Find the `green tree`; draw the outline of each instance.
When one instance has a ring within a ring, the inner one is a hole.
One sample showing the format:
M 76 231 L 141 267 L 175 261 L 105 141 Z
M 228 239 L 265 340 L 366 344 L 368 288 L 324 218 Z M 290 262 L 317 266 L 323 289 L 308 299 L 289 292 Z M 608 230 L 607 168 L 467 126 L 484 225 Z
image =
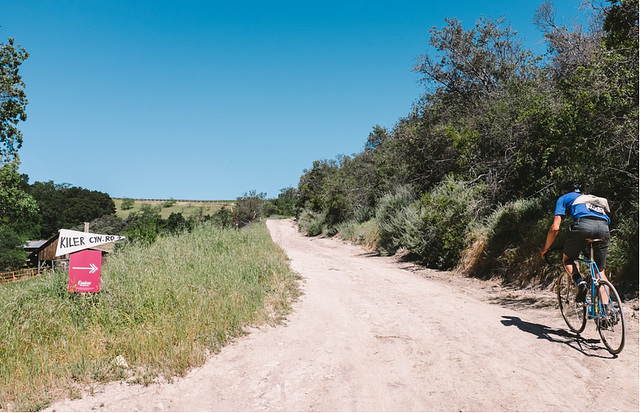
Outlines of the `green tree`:
M 25 191 L 27 185 L 26 176 L 19 174 L 17 169 L 19 161 L 15 160 L 10 163 L 3 164 L 0 168 L 0 226 L 9 227 L 22 236 L 29 237 L 36 235 L 38 228 L 38 206 L 34 198 Z
M 540 59 L 533 52 L 522 47 L 515 30 L 504 24 L 504 19 L 495 20 L 479 18 L 472 29 L 465 30 L 458 19 L 445 19 L 447 24 L 442 30 L 432 29 L 430 42 L 437 52 L 435 56 L 426 55 L 421 57 L 414 69 L 423 76 L 427 90 L 421 101 L 420 112 L 415 120 L 411 119 L 399 131 L 407 137 L 406 152 L 409 160 L 416 162 L 417 167 L 410 168 L 421 173 L 412 179 L 426 181 L 428 185 L 421 184 L 420 190 L 426 191 L 451 173 L 464 180 L 478 180 L 485 184 L 485 196 L 495 203 L 521 195 L 522 181 L 529 179 L 514 173 L 518 161 L 517 150 L 527 138 L 526 129 L 520 120 L 522 113 L 528 109 L 530 94 L 540 88 Z
M 39 233 L 38 220 L 38 207 L 35 201 L 25 190 L 27 177 L 18 173 L 17 168 L 17 159 L 10 163 L 6 163 L 0 167 L 0 271 L 16 269 L 24 266 L 27 256 L 23 248 L 27 239 Z
M 172 212 L 169 216 L 166 221 L 166 229 L 171 233 L 175 234 L 179 233 L 187 228 L 187 221 L 181 213 Z
M 304 170 L 298 185 L 299 197 L 299 203 L 303 208 L 307 208 L 314 212 L 321 212 L 325 207 L 323 196 L 324 184 L 338 171 L 338 166 L 335 160 L 315 160 L 311 170 Z
M 25 91 L 25 85 L 19 73 L 19 67 L 29 55 L 21 46 L 16 44 L 13 38 L 9 38 L 7 44 L 0 44 L 0 163 L 9 162 L 17 157 L 17 153 L 22 145 L 22 133 L 18 130 L 17 125 L 20 121 L 25 121 L 27 117 L 25 109 L 28 102 Z
M 135 201 L 131 198 L 124 198 L 122 201 L 121 205 L 121 209 L 123 210 L 127 210 L 132 209 L 135 203 Z
M 296 211 L 296 206 L 298 199 L 298 189 L 291 187 L 281 189 L 279 194 L 277 198 L 273 202 L 274 207 L 277 214 L 290 217 L 295 215 Z
M 14 39 L 10 38 L 7 44 L 0 44 L 0 269 L 11 269 L 23 266 L 25 261 L 26 255 L 23 250 L 24 241 L 38 232 L 38 208 L 34 200 L 26 191 L 28 178 L 18 173 L 19 160 L 18 151 L 22 145 L 22 134 L 17 127 L 18 122 L 26 120 L 26 110 L 27 100 L 25 90 L 25 85 L 19 73 L 19 67 L 29 55 L 20 45 L 16 45 Z
M 78 187 L 73 187 L 66 184 L 56 184 L 52 181 L 46 182 L 35 182 L 29 189 L 31 195 L 37 200 L 41 213 L 41 238 L 47 238 L 56 233 L 60 229 L 65 228 L 69 229 L 85 222 L 89 222 L 102 216 L 115 214 L 115 204 L 108 194 Z
M 27 255 L 23 247 L 27 239 L 38 233 L 38 208 L 34 199 L 24 191 L 26 177 L 19 175 L 17 171 L 17 160 L 4 164 L 0 169 L 0 271 L 17 269 L 25 266 Z
M 477 106 L 482 99 L 498 94 L 500 96 L 508 84 L 515 79 L 525 79 L 529 77 L 531 66 L 538 60 L 532 52 L 523 48 L 517 37 L 517 33 L 509 26 L 503 27 L 504 19 L 494 20 L 482 18 L 478 19 L 473 29 L 465 31 L 459 19 L 444 19 L 447 24 L 442 30 L 432 29 L 430 43 L 438 52 L 437 56 L 422 55 L 414 69 L 422 75 L 427 85 L 432 85 L 434 94 L 452 105 L 458 110 L 468 110 Z
M 125 221 L 126 229 L 126 234 L 129 241 L 150 244 L 154 243 L 165 228 L 166 223 L 159 214 L 154 212 L 149 209 L 144 209 L 137 212 L 132 212 Z
M 25 265 L 28 254 L 24 250 L 25 238 L 21 236 L 7 226 L 0 226 L 0 271 L 9 271 L 21 268 Z

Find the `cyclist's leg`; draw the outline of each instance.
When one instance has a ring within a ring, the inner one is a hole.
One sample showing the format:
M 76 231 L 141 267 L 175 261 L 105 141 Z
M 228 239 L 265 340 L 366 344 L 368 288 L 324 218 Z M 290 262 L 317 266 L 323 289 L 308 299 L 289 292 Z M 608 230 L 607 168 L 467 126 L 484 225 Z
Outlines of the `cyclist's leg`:
M 566 272 L 578 283 L 577 279 L 576 281 L 576 276 L 580 277 L 581 280 L 581 275 L 577 266 L 575 259 L 570 257 L 565 253 L 563 253 L 563 265 Z
M 586 239 L 591 235 L 586 223 L 579 221 L 571 225 L 568 237 L 563 248 L 563 264 L 566 270 L 573 278 L 576 283 L 577 284 L 583 280 L 575 260 L 577 259 L 586 246 Z
M 573 281 L 577 287 L 575 299 L 579 303 L 584 303 L 589 288 L 586 281 L 582 277 L 579 271 L 576 259 L 570 257 L 565 253 L 563 253 L 563 265 L 566 272 Z
M 586 296 L 588 291 L 588 287 L 587 283 L 583 278 L 576 261 L 586 245 L 586 239 L 590 236 L 589 223 L 578 220 L 571 225 L 569 235 L 565 243 L 563 251 L 563 264 L 566 272 L 570 275 L 577 286 L 578 286 L 576 298 L 576 302 L 584 302 Z
M 581 239 L 574 234 L 574 239 L 571 239 L 571 234 L 570 237 L 565 243 L 563 254 L 563 265 L 565 270 L 572 278 L 578 286 L 583 280 L 582 275 L 576 261 L 579 256 L 579 254 L 584 248 L 583 244 L 585 244 L 584 238 Z
M 594 238 L 603 240 L 601 242 L 594 246 L 594 260 L 599 270 L 601 276 L 604 280 L 608 280 L 606 276 L 606 259 L 608 251 L 610 234 L 608 224 L 604 221 L 596 221 L 597 225 L 594 231 Z M 606 305 L 609 301 L 610 292 L 609 287 L 605 284 L 599 289 L 600 301 Z

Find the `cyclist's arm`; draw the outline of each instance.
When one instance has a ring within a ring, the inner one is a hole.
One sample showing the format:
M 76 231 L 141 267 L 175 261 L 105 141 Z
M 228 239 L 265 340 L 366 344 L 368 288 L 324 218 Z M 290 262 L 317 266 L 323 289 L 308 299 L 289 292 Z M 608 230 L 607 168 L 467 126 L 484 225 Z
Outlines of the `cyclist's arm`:
M 559 231 L 562 220 L 562 215 L 555 215 L 552 223 L 549 229 L 546 240 L 545 246 L 541 250 L 541 255 L 544 259 L 544 255 L 549 249 L 553 243 Z

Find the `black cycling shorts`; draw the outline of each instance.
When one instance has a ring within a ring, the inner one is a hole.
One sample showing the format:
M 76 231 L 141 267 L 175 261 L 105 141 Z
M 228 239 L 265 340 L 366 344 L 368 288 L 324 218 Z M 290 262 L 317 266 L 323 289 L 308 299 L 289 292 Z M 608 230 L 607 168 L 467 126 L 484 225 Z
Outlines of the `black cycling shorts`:
M 594 260 L 600 270 L 606 268 L 606 260 L 609 244 L 610 233 L 607 221 L 599 219 L 580 218 L 571 225 L 569 235 L 565 243 L 563 253 L 573 260 L 578 258 L 581 251 L 585 250 L 587 243 L 584 239 L 603 239 L 601 243 L 594 245 Z

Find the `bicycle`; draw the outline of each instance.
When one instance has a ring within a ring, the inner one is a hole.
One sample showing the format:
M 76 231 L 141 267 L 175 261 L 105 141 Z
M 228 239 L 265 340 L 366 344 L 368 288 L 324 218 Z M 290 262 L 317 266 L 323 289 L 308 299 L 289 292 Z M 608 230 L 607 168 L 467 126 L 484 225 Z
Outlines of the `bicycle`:
M 587 249 L 590 253 L 589 259 L 579 258 L 575 261 L 588 265 L 589 271 L 585 273 L 583 279 L 587 282 L 588 290 L 585 300 L 578 302 L 576 298 L 578 290 L 576 283 L 568 273 L 563 269 L 557 280 L 556 288 L 558 301 L 563 318 L 570 330 L 578 334 L 584 331 L 588 319 L 593 319 L 603 344 L 611 354 L 615 355 L 621 352 L 625 343 L 625 320 L 619 295 L 614 286 L 607 280 L 603 278 L 593 258 L 593 245 L 603 241 L 599 239 L 587 239 Z M 545 258 L 549 264 L 553 264 L 546 253 Z

